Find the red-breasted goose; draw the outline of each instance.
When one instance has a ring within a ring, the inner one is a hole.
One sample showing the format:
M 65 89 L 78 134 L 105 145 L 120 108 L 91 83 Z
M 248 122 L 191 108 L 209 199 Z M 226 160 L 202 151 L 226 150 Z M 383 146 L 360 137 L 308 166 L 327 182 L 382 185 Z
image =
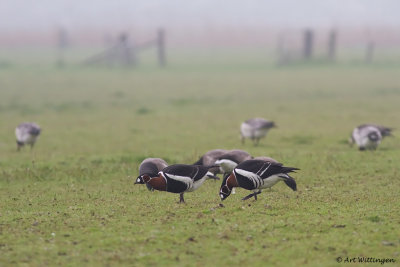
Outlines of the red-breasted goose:
M 291 167 L 284 167 L 281 163 L 277 163 L 261 160 L 248 160 L 241 163 L 236 167 L 234 169 L 230 175 L 226 175 L 222 183 L 220 190 L 220 196 L 221 200 L 225 200 L 230 195 L 233 188 L 236 187 L 240 187 L 245 189 L 254 191 L 255 192 L 243 198 L 243 201 L 254 196 L 255 200 L 257 200 L 257 195 L 260 194 L 262 189 L 269 188 L 271 187 L 280 181 L 284 181 L 292 190 L 297 191 L 297 186 L 295 180 L 287 173 L 290 173 L 300 169 Z
M 183 196 L 185 192 L 190 192 L 194 191 L 200 187 L 204 182 L 208 178 L 212 178 L 213 174 L 209 170 L 212 166 L 187 165 L 183 164 L 174 164 L 176 165 L 171 165 L 159 172 L 157 176 L 144 175 L 140 178 L 146 183 L 156 190 L 163 191 L 180 194 L 180 202 L 184 202 L 184 198 Z

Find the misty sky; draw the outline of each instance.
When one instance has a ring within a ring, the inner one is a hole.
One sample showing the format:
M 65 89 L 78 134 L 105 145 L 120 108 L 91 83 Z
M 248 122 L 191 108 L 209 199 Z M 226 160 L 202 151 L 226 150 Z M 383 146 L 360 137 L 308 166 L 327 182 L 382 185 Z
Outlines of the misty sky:
M 70 29 L 83 28 L 123 28 L 129 25 L 140 27 L 167 26 L 171 27 L 234 26 L 300 26 L 318 26 L 325 27 L 346 25 L 363 26 L 375 25 L 400 26 L 400 0 L 256 0 L 135 0 L 0 0 L 0 30 L 13 31 L 21 30 L 50 29 L 55 26 L 63 26 Z

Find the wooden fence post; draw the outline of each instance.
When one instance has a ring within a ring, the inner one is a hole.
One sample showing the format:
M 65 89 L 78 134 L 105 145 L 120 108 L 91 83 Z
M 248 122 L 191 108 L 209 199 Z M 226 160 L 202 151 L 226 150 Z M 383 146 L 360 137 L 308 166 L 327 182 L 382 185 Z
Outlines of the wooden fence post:
M 135 61 L 135 54 L 134 47 L 129 45 L 128 40 L 128 36 L 126 33 L 122 33 L 119 37 L 118 43 L 117 46 L 118 51 L 116 52 L 118 53 L 117 57 L 119 61 L 120 64 L 124 66 L 129 66 L 134 65 Z
M 375 45 L 373 41 L 370 41 L 367 43 L 365 57 L 365 61 L 367 64 L 372 63 L 374 55 L 374 53 Z
M 68 46 L 68 35 L 67 31 L 63 28 L 59 28 L 57 34 L 57 48 L 58 52 L 56 64 L 59 67 L 63 67 L 65 64 L 65 57 L 64 59 L 65 50 Z
M 336 53 L 337 35 L 336 30 L 332 29 L 329 34 L 328 47 L 328 58 L 330 61 L 334 61 L 336 58 Z
M 307 29 L 304 31 L 303 44 L 303 57 L 305 60 L 309 60 L 312 58 L 313 50 L 313 44 L 314 34 L 312 30 L 311 29 Z
M 160 67 L 165 67 L 166 63 L 165 46 L 165 34 L 164 29 L 158 29 L 157 34 L 157 38 L 156 42 L 157 46 L 157 50 L 158 62 Z

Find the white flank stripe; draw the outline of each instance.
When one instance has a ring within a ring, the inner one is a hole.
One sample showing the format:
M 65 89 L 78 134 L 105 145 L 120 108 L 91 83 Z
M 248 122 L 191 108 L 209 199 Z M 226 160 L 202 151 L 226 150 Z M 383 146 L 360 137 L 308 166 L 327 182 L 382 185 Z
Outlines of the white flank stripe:
M 238 174 L 243 176 L 249 179 L 253 184 L 255 188 L 258 188 L 263 181 L 262 180 L 258 175 L 252 172 L 247 171 L 242 169 L 235 169 L 235 170 Z
M 270 161 L 269 164 L 265 170 L 261 172 L 263 173 L 260 174 L 260 177 L 268 170 L 272 163 Z M 264 168 L 264 165 L 263 166 Z M 262 169 L 262 168 L 261 167 L 261 169 Z
M 199 169 L 198 167 L 197 170 L 195 174 L 194 173 L 193 177 L 196 177 L 197 173 L 198 175 Z
M 189 189 L 190 188 L 191 188 L 193 184 L 193 179 L 189 177 L 183 176 L 174 175 L 166 173 L 166 174 L 168 177 L 169 178 L 183 183 L 187 185 Z
M 161 175 L 164 179 L 167 185 L 167 180 L 163 172 L 160 171 L 158 174 L 160 175 L 161 173 Z

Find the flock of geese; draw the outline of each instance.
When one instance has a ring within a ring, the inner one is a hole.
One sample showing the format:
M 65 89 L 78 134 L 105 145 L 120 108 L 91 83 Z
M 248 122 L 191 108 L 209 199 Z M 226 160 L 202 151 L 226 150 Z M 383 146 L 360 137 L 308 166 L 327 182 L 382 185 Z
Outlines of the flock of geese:
M 282 181 L 295 192 L 297 188 L 296 180 L 289 175 L 300 169 L 293 167 L 286 167 L 271 157 L 254 157 L 242 150 L 232 150 L 216 149 L 207 152 L 191 165 L 181 164 L 168 165 L 166 161 L 160 158 L 147 158 L 139 165 L 139 175 L 136 179 L 135 184 L 145 184 L 150 191 L 154 190 L 165 191 L 180 194 L 180 202 L 184 202 L 184 193 L 195 191 L 208 179 L 219 179 L 218 174 L 222 174 L 223 178 L 219 193 L 222 201 L 234 193 L 234 187 L 243 188 L 253 192 L 241 200 L 246 200 L 253 197 L 257 201 L 257 196 L 264 188 L 270 188 L 280 181 Z M 384 137 L 391 135 L 392 128 L 371 124 L 363 124 L 354 129 L 349 140 L 350 144 L 356 144 L 360 150 L 375 150 Z M 247 138 L 252 140 L 256 146 L 272 127 L 276 127 L 274 122 L 261 118 L 252 118 L 242 123 L 240 129 L 242 144 Z M 26 145 L 30 145 L 32 149 L 41 131 L 40 127 L 34 123 L 22 123 L 16 127 L 15 133 L 17 140 L 17 150 Z
M 234 187 L 240 187 L 254 192 L 243 198 L 245 200 L 254 197 L 257 201 L 257 195 L 261 193 L 262 189 L 270 188 L 278 182 L 283 181 L 295 192 L 297 188 L 295 180 L 288 174 L 299 169 L 291 167 L 285 167 L 274 159 L 269 157 L 257 157 L 253 158 L 250 154 L 242 150 L 230 150 L 216 149 L 207 152 L 197 161 L 191 165 L 177 164 L 168 166 L 167 162 L 160 158 L 147 158 L 139 165 L 139 175 L 136 180 L 135 184 L 145 184 L 149 190 L 155 190 L 171 192 L 180 194 L 180 202 L 184 202 L 184 193 L 194 191 L 198 188 L 208 179 L 219 179 L 218 174 L 222 174 L 224 178 L 219 192 L 221 200 L 225 200 L 230 194 L 234 194 Z

